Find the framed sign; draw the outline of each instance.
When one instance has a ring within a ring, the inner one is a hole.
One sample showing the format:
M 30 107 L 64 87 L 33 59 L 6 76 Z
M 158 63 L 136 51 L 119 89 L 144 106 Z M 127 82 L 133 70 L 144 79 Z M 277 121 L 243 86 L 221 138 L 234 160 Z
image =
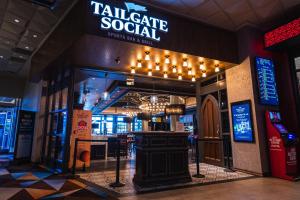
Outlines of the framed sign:
M 276 82 L 274 68 L 274 64 L 272 60 L 258 57 L 255 58 L 256 68 L 257 78 L 260 102 L 261 104 L 266 105 L 277 106 L 279 105 L 279 101 Z
M 232 122 L 234 141 L 237 142 L 247 142 L 251 143 L 254 142 L 254 132 L 253 128 L 252 111 L 251 102 L 252 101 L 248 100 L 247 101 L 243 101 L 234 103 L 231 104 Z

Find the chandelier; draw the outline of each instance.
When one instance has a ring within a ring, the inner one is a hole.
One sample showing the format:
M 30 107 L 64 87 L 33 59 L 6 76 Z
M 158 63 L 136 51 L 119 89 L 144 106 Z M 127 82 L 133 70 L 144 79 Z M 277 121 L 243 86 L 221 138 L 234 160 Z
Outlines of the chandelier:
M 144 96 L 141 98 L 142 104 L 138 108 L 144 112 L 153 113 L 151 114 L 156 114 L 164 112 L 166 106 L 169 105 L 170 105 L 170 101 L 169 96 L 163 95 L 147 95 L 149 96 Z

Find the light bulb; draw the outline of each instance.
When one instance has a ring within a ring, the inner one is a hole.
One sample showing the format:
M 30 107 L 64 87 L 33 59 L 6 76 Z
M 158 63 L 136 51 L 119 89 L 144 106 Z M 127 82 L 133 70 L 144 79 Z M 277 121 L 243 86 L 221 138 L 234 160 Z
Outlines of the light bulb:
M 156 71 L 157 71 L 161 70 L 160 69 L 159 63 L 156 63 L 156 69 L 155 67 Z
M 192 75 L 192 69 L 189 69 L 188 71 L 188 75 Z
M 169 56 L 166 56 L 165 58 L 165 62 L 166 64 L 170 64 L 170 60 Z
M 196 80 L 195 76 L 192 77 L 192 82 L 195 82 Z
M 220 70 L 219 66 L 218 68 L 217 66 L 215 69 L 215 72 L 219 72 Z
M 133 67 L 131 70 L 131 74 L 135 74 L 135 69 Z
M 199 70 L 205 70 L 205 68 L 204 63 L 201 63 L 199 68 L 201 69 Z
M 178 76 L 178 80 L 182 80 L 182 75 L 180 73 Z
M 183 66 L 183 67 L 187 67 L 188 65 L 187 59 L 184 59 Z
M 168 75 L 166 71 L 164 74 L 164 78 L 168 78 Z
M 139 59 L 137 66 L 139 68 L 143 67 L 142 66 L 142 64 L 140 60 Z
M 203 72 L 202 75 L 203 78 L 207 77 L 207 76 L 206 72 Z
M 148 65 L 148 69 L 152 69 L 152 65 L 151 63 Z
M 148 71 L 148 76 L 152 76 L 152 71 Z
M 176 66 L 173 66 L 173 71 L 172 69 L 173 73 L 175 73 L 177 72 L 177 70 Z
M 146 51 L 148 52 L 145 52 L 146 56 L 145 54 L 145 60 L 148 61 L 150 60 L 150 52 Z

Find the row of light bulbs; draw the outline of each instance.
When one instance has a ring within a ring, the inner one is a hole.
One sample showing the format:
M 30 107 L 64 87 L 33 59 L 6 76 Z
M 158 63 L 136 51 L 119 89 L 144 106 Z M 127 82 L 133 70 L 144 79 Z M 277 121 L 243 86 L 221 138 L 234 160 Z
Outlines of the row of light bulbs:
M 200 62 L 200 67 L 199 67 L 202 73 L 202 77 L 204 78 L 207 77 L 206 68 L 203 61 Z M 196 76 L 194 75 L 191 67 L 189 67 L 188 70 L 188 75 L 192 76 L 192 79 L 191 79 L 194 83 L 196 80 Z M 153 74 L 153 68 L 152 64 L 149 64 L 148 67 L 148 76 L 152 76 Z M 145 61 L 149 61 L 151 60 L 149 51 L 146 51 L 145 54 Z M 167 54 L 165 57 L 165 64 L 169 64 L 171 63 L 169 54 L 168 56 Z M 183 67 L 188 67 L 188 60 L 189 59 L 185 58 L 183 60 Z M 155 65 L 155 69 L 156 71 L 160 71 L 160 63 L 156 62 Z M 136 72 L 136 66 L 131 66 L 131 74 L 135 74 Z M 142 60 L 138 60 L 137 63 L 137 68 L 142 68 Z M 216 73 L 220 71 L 220 69 L 219 64 L 216 64 L 215 67 L 215 71 Z M 174 65 L 172 69 L 173 74 L 178 72 L 176 65 Z M 168 78 L 168 72 L 165 70 L 164 69 L 163 76 L 164 78 Z M 182 80 L 182 73 L 178 73 L 178 80 Z

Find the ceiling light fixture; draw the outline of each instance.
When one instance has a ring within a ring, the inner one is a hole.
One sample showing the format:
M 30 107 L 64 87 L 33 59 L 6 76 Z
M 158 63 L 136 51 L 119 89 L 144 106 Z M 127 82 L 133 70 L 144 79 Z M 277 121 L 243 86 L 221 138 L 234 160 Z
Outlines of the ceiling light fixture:
M 142 67 L 142 61 L 140 60 L 136 61 L 138 62 L 137 67 L 140 68 Z
M 38 36 L 35 34 L 33 34 L 33 38 L 37 38 Z
M 188 75 L 192 75 L 192 68 L 189 68 L 188 71 Z
M 150 61 L 150 52 L 148 51 L 145 52 L 146 56 L 145 54 L 145 59 L 146 61 Z
M 196 80 L 195 76 L 192 77 L 192 82 L 195 82 Z
M 187 67 L 188 65 L 187 59 L 186 57 L 183 61 L 183 67 Z
M 202 76 L 203 78 L 207 77 L 206 71 L 202 71 Z
M 148 72 L 148 76 L 152 76 L 152 70 L 149 70 Z
M 167 55 L 165 57 L 165 62 L 166 64 L 170 64 L 170 57 L 171 56 Z
M 131 74 L 135 74 L 136 70 L 135 72 L 135 67 L 133 65 L 131 68 Z
M 31 47 L 27 46 L 26 45 L 25 49 L 29 49 Z
M 160 70 L 160 66 L 159 63 L 156 63 L 156 69 L 155 67 L 156 71 L 158 71 Z
M 164 78 L 168 78 L 168 74 L 165 70 L 164 74 Z
M 205 70 L 204 62 L 200 62 L 200 68 L 199 66 L 200 70 Z
M 215 71 L 216 73 L 220 72 L 220 70 L 219 65 L 215 65 Z
M 177 69 L 175 65 L 174 64 L 172 71 L 173 73 L 177 73 Z
M 178 80 L 182 80 L 182 74 L 178 74 Z
M 14 22 L 19 23 L 21 21 L 18 19 L 14 19 Z

